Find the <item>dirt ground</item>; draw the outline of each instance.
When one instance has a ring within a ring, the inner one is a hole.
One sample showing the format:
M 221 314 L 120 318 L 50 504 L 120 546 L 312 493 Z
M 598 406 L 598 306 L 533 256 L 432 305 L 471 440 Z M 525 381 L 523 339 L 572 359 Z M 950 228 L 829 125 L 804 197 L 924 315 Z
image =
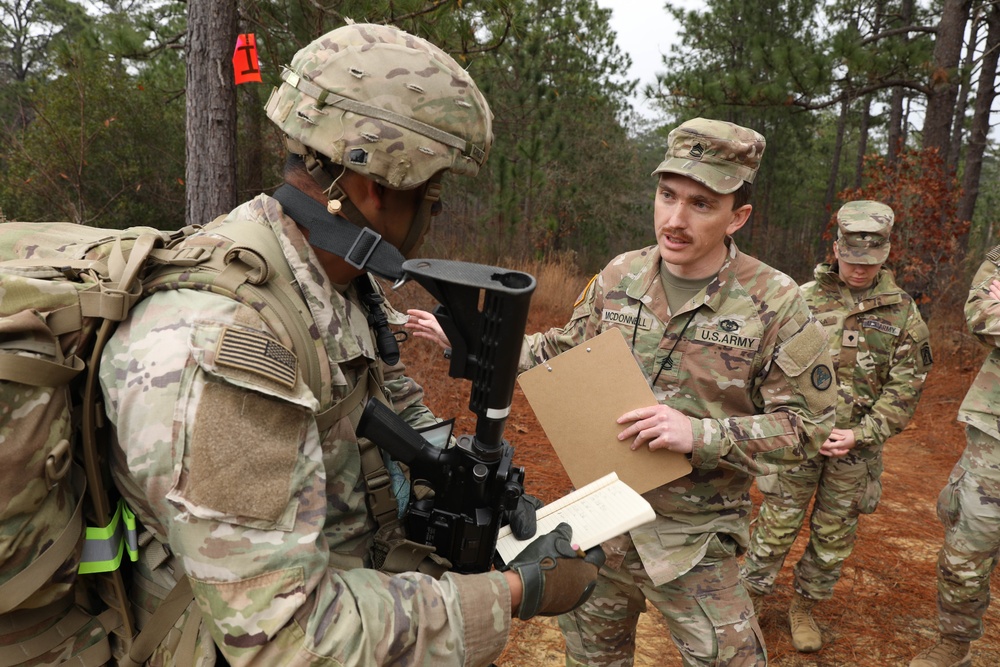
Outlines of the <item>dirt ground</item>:
M 908 665 L 910 658 L 936 638 L 935 561 L 944 534 L 935 512 L 936 498 L 964 447 L 964 430 L 955 420 L 958 408 L 986 350 L 965 352 L 948 349 L 958 341 L 950 336 L 932 337 L 937 359 L 911 426 L 886 444 L 882 502 L 874 515 L 862 516 L 858 542 L 831 600 L 817 606 L 816 617 L 825 637 L 825 647 L 816 654 L 800 654 L 791 646 L 786 614 L 791 593 L 791 568 L 806 544 L 801 533 L 778 580 L 776 592 L 768 598 L 760 618 L 772 667 L 860 667 Z M 515 446 L 515 462 L 525 467 L 526 490 L 547 503 L 571 490 L 569 481 L 519 388 L 504 436 Z M 475 419 L 468 409 L 469 382 L 450 378 L 440 350 L 423 341 L 409 341 L 402 349 L 410 374 L 428 388 L 427 404 L 441 417 L 457 416 L 456 434 L 474 433 Z M 514 621 L 508 647 L 496 664 L 503 667 L 541 667 L 563 665 L 563 640 L 553 619 L 537 618 L 527 622 Z M 682 663 L 658 612 L 643 614 L 638 628 L 636 666 L 675 667 Z M 985 616 L 985 636 L 973 644 L 973 667 L 1000 666 L 1000 604 L 994 604 Z M 532 312 L 527 331 L 536 331 L 563 324 L 562 314 Z M 993 594 L 1000 592 L 1000 583 L 994 578 Z

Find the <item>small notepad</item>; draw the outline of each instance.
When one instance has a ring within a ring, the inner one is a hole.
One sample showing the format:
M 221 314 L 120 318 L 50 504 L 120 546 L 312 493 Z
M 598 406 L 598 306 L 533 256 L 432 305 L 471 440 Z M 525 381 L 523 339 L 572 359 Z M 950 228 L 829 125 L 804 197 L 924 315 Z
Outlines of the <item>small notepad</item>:
M 651 521 L 656 517 L 654 511 L 649 503 L 613 473 L 609 474 L 539 509 L 536 514 L 537 524 L 536 536 L 526 540 L 516 540 L 508 526 L 503 526 L 498 535 L 497 552 L 507 564 L 537 537 L 546 534 L 563 522 L 568 523 L 573 529 L 572 542 L 585 550 Z

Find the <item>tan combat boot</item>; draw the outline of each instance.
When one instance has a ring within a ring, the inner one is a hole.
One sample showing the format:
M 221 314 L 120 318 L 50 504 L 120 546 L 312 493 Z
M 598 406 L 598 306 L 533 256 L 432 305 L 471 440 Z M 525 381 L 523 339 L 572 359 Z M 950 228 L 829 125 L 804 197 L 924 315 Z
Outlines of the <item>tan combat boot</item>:
M 925 650 L 919 654 L 909 663 L 909 667 L 969 667 L 971 663 L 971 655 L 970 646 L 971 642 L 952 639 L 942 636 L 935 645 Z
M 815 601 L 806 598 L 794 593 L 789 610 L 789 619 L 793 647 L 801 652 L 817 652 L 822 646 L 823 642 L 820 630 L 812 616 L 812 611 Z

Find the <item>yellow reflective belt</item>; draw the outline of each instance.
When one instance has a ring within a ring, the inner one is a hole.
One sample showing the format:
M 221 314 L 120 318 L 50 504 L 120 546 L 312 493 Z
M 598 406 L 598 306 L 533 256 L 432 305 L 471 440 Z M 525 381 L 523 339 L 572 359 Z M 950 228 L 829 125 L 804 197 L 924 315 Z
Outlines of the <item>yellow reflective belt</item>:
M 135 562 L 138 558 L 138 548 L 136 522 L 135 516 L 123 499 L 119 499 L 116 511 L 110 523 L 104 527 L 86 527 L 84 546 L 78 572 L 84 574 L 115 571 L 119 566 L 126 548 L 131 561 Z

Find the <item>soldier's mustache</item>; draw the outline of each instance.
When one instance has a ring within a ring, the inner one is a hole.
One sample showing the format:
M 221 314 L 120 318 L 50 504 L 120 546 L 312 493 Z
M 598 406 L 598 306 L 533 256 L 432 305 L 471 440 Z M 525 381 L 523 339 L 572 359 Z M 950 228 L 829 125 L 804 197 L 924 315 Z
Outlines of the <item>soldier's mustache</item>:
M 668 229 L 662 231 L 662 235 L 669 237 L 673 239 L 685 242 L 689 242 L 692 240 L 687 234 Z

